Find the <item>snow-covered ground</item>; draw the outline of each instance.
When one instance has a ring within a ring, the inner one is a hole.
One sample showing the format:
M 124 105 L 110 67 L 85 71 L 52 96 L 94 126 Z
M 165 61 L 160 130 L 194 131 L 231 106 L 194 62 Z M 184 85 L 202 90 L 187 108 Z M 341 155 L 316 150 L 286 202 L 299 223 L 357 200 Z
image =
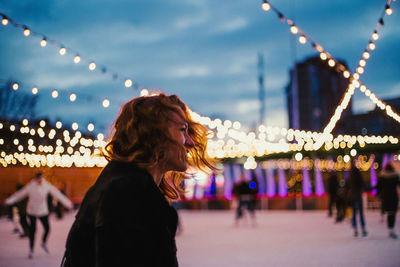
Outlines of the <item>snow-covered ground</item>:
M 235 266 L 241 267 L 276 266 L 349 266 L 353 267 L 362 266 L 400 266 L 400 239 L 394 240 L 389 238 L 385 223 L 381 223 L 379 211 L 366 211 L 367 228 L 369 233 L 369 238 L 355 237 L 348 221 L 336 225 L 332 218 L 327 218 L 327 211 L 258 211 L 257 216 L 257 226 L 253 226 L 250 220 L 244 221 L 238 226 L 234 226 L 234 211 L 193 211 L 181 210 L 180 214 L 182 225 L 182 232 L 177 236 L 178 256 L 180 267 Z M 38 225 L 35 255 L 33 259 L 28 259 L 28 239 L 19 239 L 17 234 L 12 234 L 12 224 L 4 217 L 0 219 L 0 267 L 49 266 L 59 266 L 67 233 L 75 215 L 71 213 L 60 221 L 51 216 L 51 231 L 48 243 L 50 254 L 46 254 L 39 245 L 42 231 L 40 223 Z M 400 233 L 400 224 L 396 223 L 397 233 Z

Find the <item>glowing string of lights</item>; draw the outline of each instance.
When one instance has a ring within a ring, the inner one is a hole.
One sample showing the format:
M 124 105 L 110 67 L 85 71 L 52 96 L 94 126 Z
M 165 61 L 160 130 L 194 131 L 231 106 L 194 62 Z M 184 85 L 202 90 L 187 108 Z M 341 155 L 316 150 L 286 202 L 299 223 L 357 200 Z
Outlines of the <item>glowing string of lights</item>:
M 55 89 L 54 88 L 51 92 L 51 97 L 52 99 L 56 99 L 60 97 L 61 92 L 64 93 L 64 92 L 68 94 L 68 98 L 71 103 L 77 101 L 78 97 L 77 93 L 73 93 L 66 90 L 62 90 L 62 91 Z M 109 99 L 108 98 L 104 98 L 100 100 L 100 101 L 103 108 L 107 108 L 109 107 L 111 103 Z M 18 82 L 13 81 L 11 85 L 11 87 L 14 91 L 18 91 L 21 87 L 22 84 Z M 31 86 L 31 92 L 33 95 L 37 95 L 41 90 L 36 86 Z M 84 97 L 93 99 L 95 97 L 91 95 L 86 95 L 82 93 L 79 93 L 79 98 L 83 98 Z
M 354 92 L 355 88 L 360 88 L 360 84 L 359 80 L 360 74 L 364 72 L 364 68 L 366 64 L 366 60 L 370 57 L 370 51 L 375 49 L 375 44 L 372 40 L 376 41 L 379 37 L 378 32 L 379 27 L 383 26 L 383 15 L 391 15 L 393 12 L 390 6 L 391 0 L 387 1 L 385 8 L 377 24 L 366 49 L 363 54 L 363 58 L 352 77 L 350 77 L 351 72 L 342 64 L 337 60 L 334 59 L 321 45 L 317 43 L 291 20 L 285 17 L 278 9 L 271 5 L 268 1 L 264 0 L 262 4 L 262 10 L 267 11 L 272 10 L 277 13 L 281 22 L 285 22 L 289 24 L 291 33 L 300 35 L 299 40 L 300 44 L 304 44 L 308 41 L 312 44 L 312 48 L 320 52 L 320 56 L 321 60 L 327 61 L 329 66 L 333 68 L 334 67 L 337 72 L 342 72 L 345 78 L 351 78 L 352 81 L 347 88 L 345 93 L 328 124 L 324 129 L 322 137 L 320 141 L 314 145 L 314 149 L 319 149 L 336 125 L 337 122 L 340 118 L 342 113 L 347 107 Z M 359 89 L 363 92 L 368 92 L 367 93 L 371 100 L 382 109 L 386 110 L 386 114 L 399 122 L 400 116 L 394 112 L 392 108 L 381 100 L 377 98 L 375 94 L 371 94 L 371 90 L 367 89 L 363 90 Z M 366 88 L 364 84 L 364 88 Z
M 93 60 L 84 58 L 79 52 L 75 50 L 64 45 L 63 43 L 56 40 L 50 39 L 44 34 L 34 31 L 26 25 L 18 23 L 13 19 L 6 15 L 0 12 L 1 22 L 3 26 L 11 25 L 15 27 L 23 30 L 23 35 L 26 37 L 32 36 L 30 35 L 41 37 L 40 46 L 45 47 L 49 44 L 53 45 L 59 49 L 59 55 L 63 56 L 68 53 L 73 54 L 73 61 L 76 65 L 85 61 L 88 67 L 89 71 L 93 71 L 97 69 L 100 69 L 102 73 L 110 72 L 110 68 L 99 64 Z M 133 87 L 137 89 L 139 86 L 137 82 L 127 77 L 116 72 L 113 72 L 112 76 L 113 80 L 118 80 L 123 81 L 125 87 L 128 88 Z

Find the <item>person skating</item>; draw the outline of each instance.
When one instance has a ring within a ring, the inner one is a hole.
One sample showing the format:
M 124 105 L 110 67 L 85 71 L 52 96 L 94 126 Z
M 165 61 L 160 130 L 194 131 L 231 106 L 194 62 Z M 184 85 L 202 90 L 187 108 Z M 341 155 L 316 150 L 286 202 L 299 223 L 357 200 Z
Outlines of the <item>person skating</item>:
M 6 199 L 5 204 L 11 205 L 27 197 L 28 197 L 27 212 L 29 219 L 28 230 L 29 228 L 29 252 L 28 257 L 32 259 L 34 252 L 34 247 L 36 227 L 36 221 L 39 219 L 44 229 L 41 246 L 45 251 L 46 253 L 50 253 L 46 244 L 50 229 L 49 218 L 49 210 L 47 202 L 47 196 L 50 194 L 64 204 L 67 208 L 72 209 L 72 202 L 55 187 L 48 182 L 44 177 L 42 173 L 38 172 L 30 182 L 21 189 Z
M 381 173 L 378 180 L 377 189 L 381 199 L 382 211 L 387 212 L 387 224 L 389 232 L 389 236 L 394 239 L 397 239 L 398 237 L 394 230 L 396 215 L 398 208 L 398 204 L 399 200 L 398 195 L 397 188 L 400 184 L 399 175 L 395 171 L 392 164 L 388 163 L 384 168 Z

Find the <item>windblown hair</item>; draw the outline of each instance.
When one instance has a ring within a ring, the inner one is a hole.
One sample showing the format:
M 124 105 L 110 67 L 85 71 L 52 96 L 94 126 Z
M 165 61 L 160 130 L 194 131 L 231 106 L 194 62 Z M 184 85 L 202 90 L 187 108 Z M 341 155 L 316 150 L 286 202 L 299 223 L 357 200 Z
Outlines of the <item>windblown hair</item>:
M 189 149 L 188 166 L 204 171 L 215 170 L 214 163 L 208 156 L 206 152 L 208 131 L 206 127 L 201 124 L 194 121 L 191 117 L 187 106 L 175 95 L 170 95 L 160 94 L 153 96 L 144 96 L 135 98 L 125 104 L 122 108 L 119 115 L 114 123 L 114 129 L 111 139 L 104 149 L 103 154 L 108 161 L 115 160 L 132 163 L 140 167 L 145 168 L 151 167 L 164 163 L 168 160 L 167 155 L 167 144 L 173 143 L 181 147 L 183 153 L 187 153 L 184 145 L 178 143 L 171 138 L 168 130 L 172 111 L 177 114 L 188 124 L 188 134 L 192 139 L 195 145 Z M 168 200 L 175 200 L 179 199 L 179 193 L 184 192 L 181 187 L 182 181 L 189 175 L 184 172 L 168 171 L 161 181 L 159 188 Z

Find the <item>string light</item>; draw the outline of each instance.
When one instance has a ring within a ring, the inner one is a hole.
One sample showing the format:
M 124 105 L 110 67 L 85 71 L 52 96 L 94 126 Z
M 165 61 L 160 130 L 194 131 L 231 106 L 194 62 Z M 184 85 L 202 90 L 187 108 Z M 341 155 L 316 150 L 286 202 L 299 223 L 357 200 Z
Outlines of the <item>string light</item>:
M 104 99 L 102 103 L 102 104 L 104 108 L 108 108 L 110 105 L 110 101 L 108 99 Z
M 62 126 L 62 122 L 58 121 L 56 123 L 56 128 L 60 129 Z
M 262 4 L 262 9 L 265 11 L 269 11 L 271 8 L 270 4 L 266 1 L 264 0 L 264 2 Z
M 89 123 L 87 127 L 88 131 L 91 132 L 94 130 L 94 125 L 91 123 Z
M 71 96 L 69 97 L 71 102 L 74 102 L 75 101 L 77 97 L 76 94 L 73 93 L 69 95 Z
M 302 34 L 299 38 L 299 42 L 302 44 L 305 44 L 307 40 L 305 36 L 303 35 Z
M 372 39 L 376 41 L 377 40 L 379 39 L 379 35 L 378 35 L 377 31 L 373 31 L 375 32 L 372 34 Z
M 59 94 L 57 90 L 53 90 L 51 94 L 52 98 L 57 98 Z
M 75 59 L 73 60 L 75 64 L 76 64 L 80 63 L 81 59 L 79 55 L 77 55 L 73 58 Z
M 46 47 L 47 45 L 47 39 L 45 38 L 43 38 L 40 43 L 40 44 L 42 47 Z
M 78 127 L 78 123 L 74 122 L 73 124 L 72 122 L 72 128 L 73 130 L 77 130 L 79 126 Z
M 12 88 L 15 92 L 16 91 L 19 89 L 19 84 L 17 83 L 13 83 Z
M 25 26 L 24 25 L 24 29 L 23 33 L 27 38 L 29 36 L 31 32 L 30 33 L 30 29 Z
M 297 34 L 298 32 L 298 28 L 297 27 L 293 25 L 293 26 L 290 27 L 290 31 L 294 34 Z
M 127 79 L 124 84 L 126 88 L 128 88 L 132 86 L 133 85 L 132 80 L 128 79 Z
M 6 16 L 3 15 L 2 22 L 2 23 L 4 26 L 8 25 L 8 21 L 9 22 Z
M 386 5 L 386 9 L 385 10 L 386 14 L 390 16 L 391 14 L 392 16 L 393 10 L 388 6 L 390 5 Z
M 94 62 L 90 62 L 92 63 L 89 63 L 89 70 L 92 71 L 96 69 L 96 64 Z
M 38 88 L 34 87 L 33 87 L 31 91 L 32 91 L 32 94 L 36 95 L 38 92 Z
M 61 47 L 59 51 L 60 56 L 61 55 L 65 55 L 66 53 L 66 48 L 62 47 Z

